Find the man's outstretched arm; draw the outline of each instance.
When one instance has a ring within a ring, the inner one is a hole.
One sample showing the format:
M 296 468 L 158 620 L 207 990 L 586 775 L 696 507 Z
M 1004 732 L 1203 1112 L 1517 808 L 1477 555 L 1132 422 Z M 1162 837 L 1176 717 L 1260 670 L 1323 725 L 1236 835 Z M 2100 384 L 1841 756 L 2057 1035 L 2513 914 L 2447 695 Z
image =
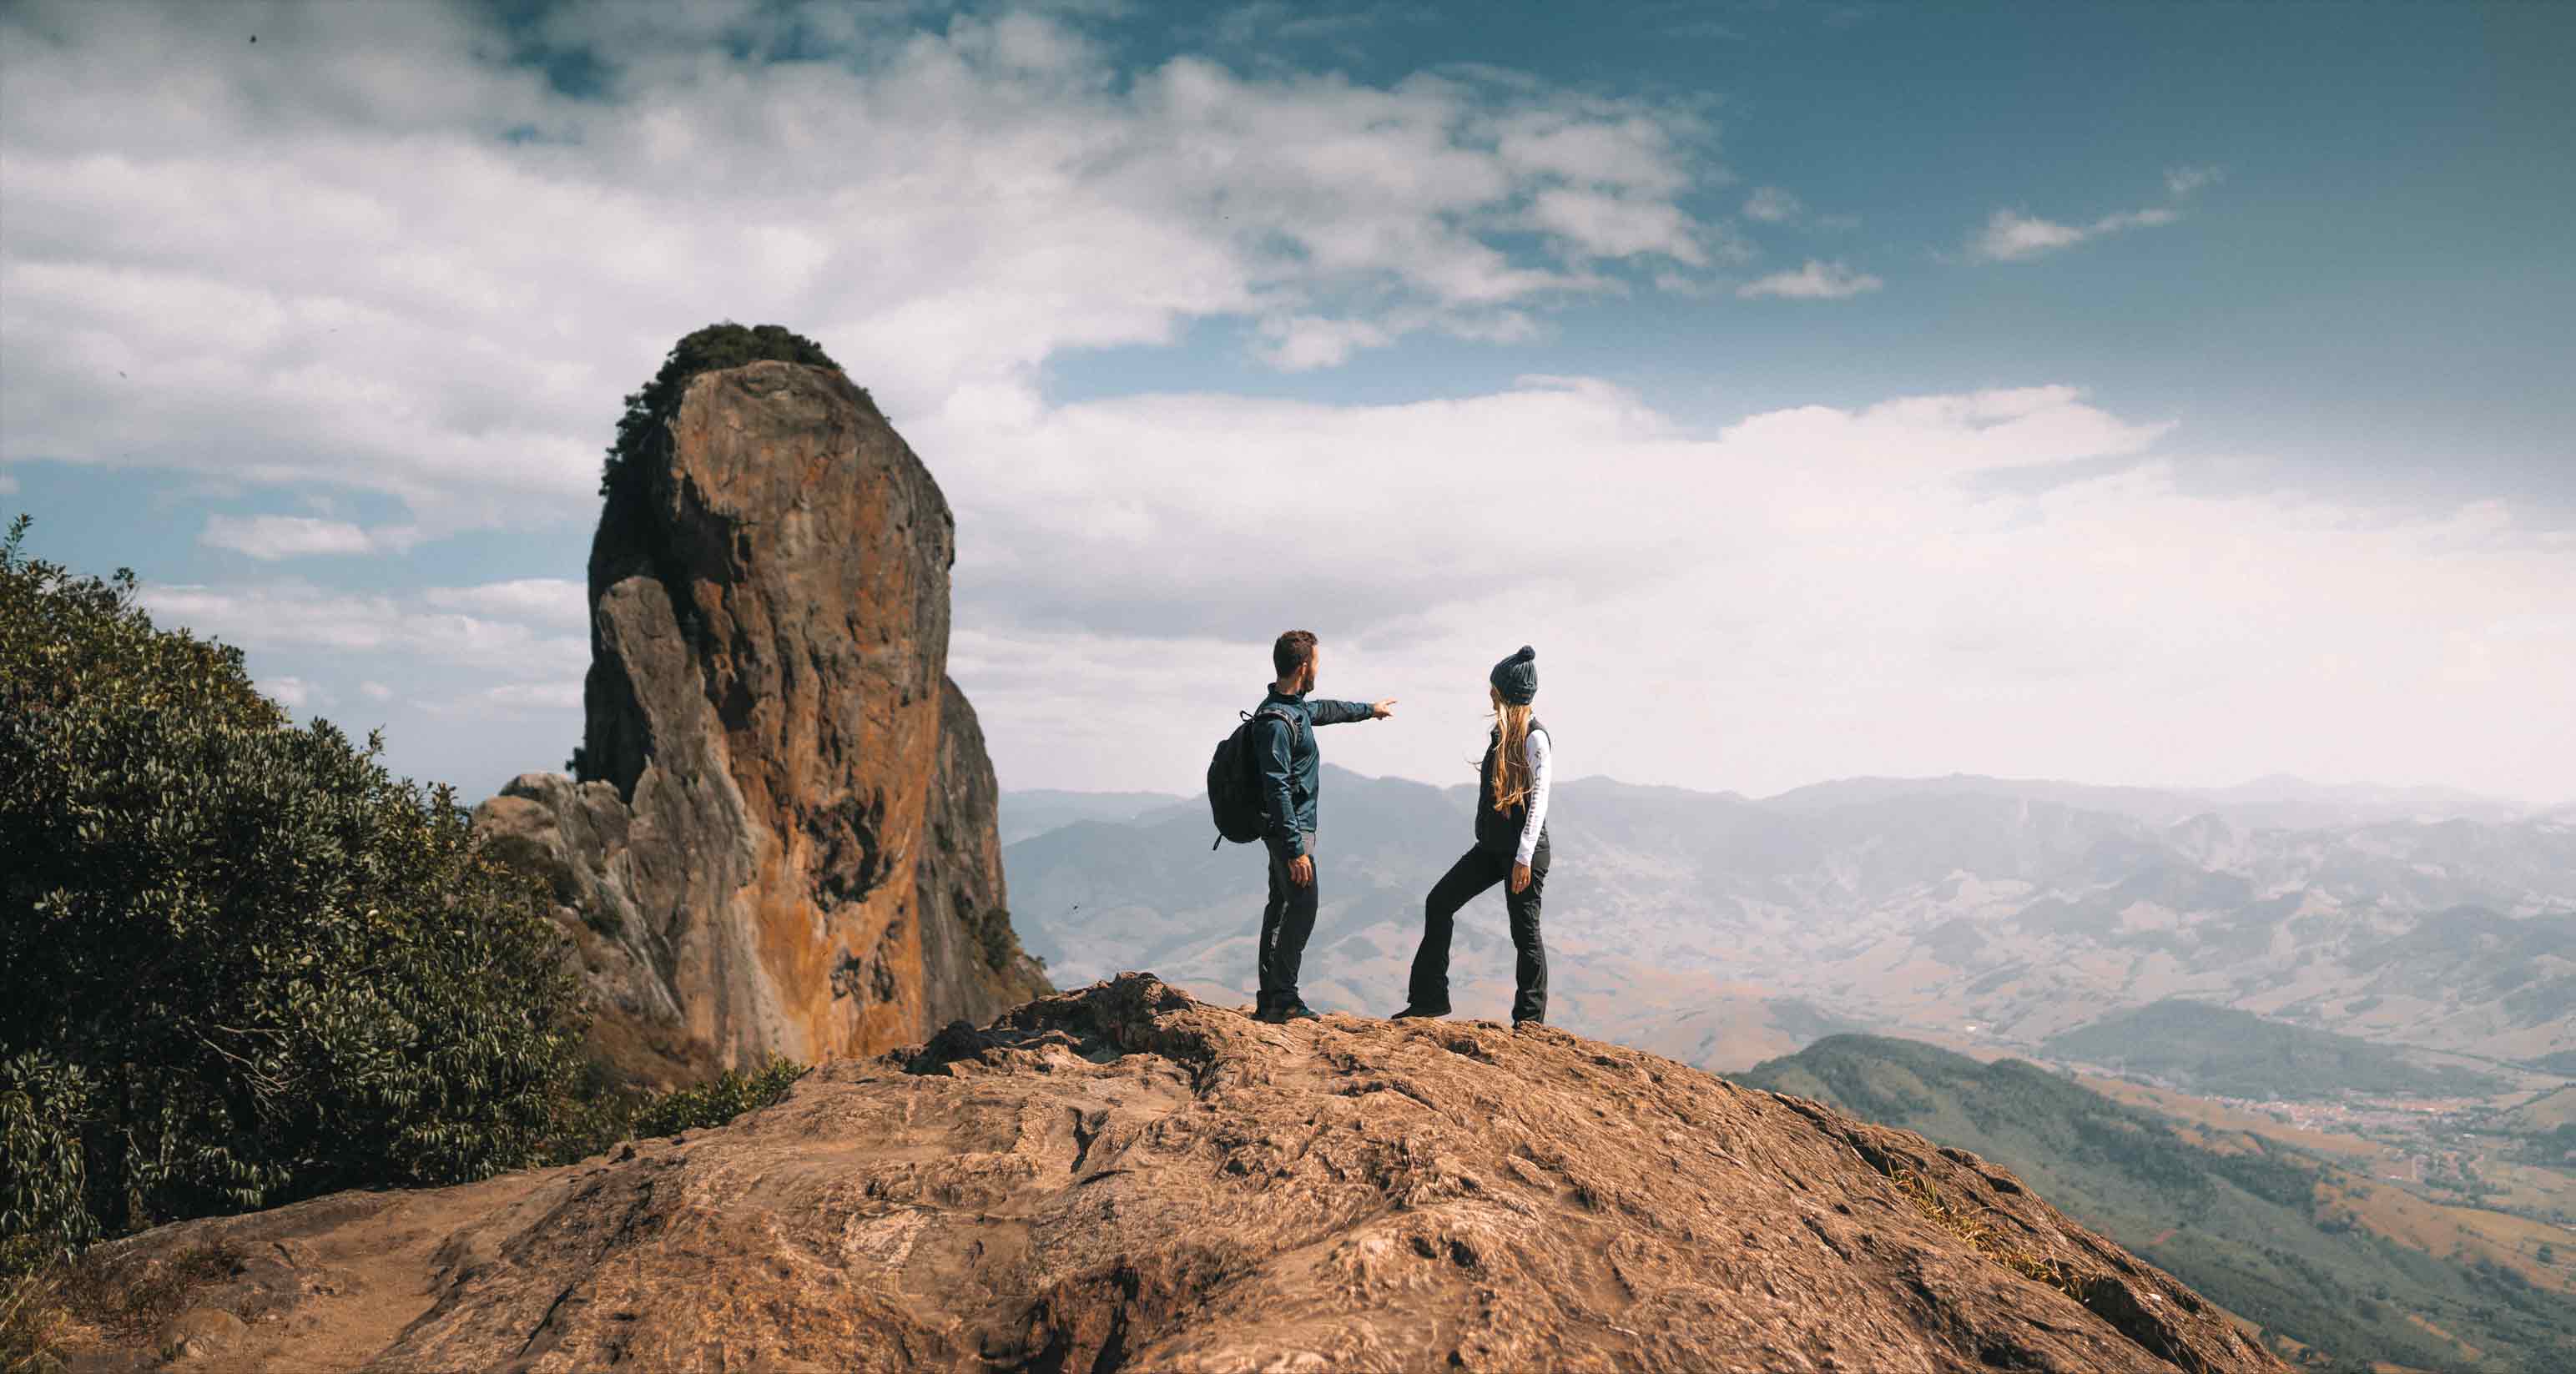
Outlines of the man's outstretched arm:
M 1310 700 L 1308 704 L 1314 726 L 1319 726 L 1380 718 L 1390 715 L 1397 699 L 1388 698 L 1374 703 L 1326 699 Z

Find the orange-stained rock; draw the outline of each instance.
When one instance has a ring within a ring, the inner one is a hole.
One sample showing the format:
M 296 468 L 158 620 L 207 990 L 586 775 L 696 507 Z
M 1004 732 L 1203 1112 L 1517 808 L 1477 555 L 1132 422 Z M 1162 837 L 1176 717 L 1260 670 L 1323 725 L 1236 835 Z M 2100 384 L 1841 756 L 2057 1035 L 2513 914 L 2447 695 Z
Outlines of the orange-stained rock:
M 233 1287 L 190 1300 L 261 1315 L 239 1352 L 247 1369 L 583 1370 L 1730 1371 L 2287 1372 L 2189 1288 L 2066 1218 L 1980 1158 L 1638 1052 L 1545 1029 L 1328 1017 L 1274 1028 L 1133 975 L 1021 1007 L 982 1032 L 953 1026 L 919 1049 L 818 1069 L 778 1103 L 715 1130 L 635 1143 L 585 1163 L 448 1189 L 338 1195 L 265 1213 L 172 1226 L 97 1251 L 110 1279 L 217 1240 L 255 1259 Z
M 521 776 L 476 814 L 485 837 L 549 875 L 582 949 L 584 976 L 611 1021 L 602 1040 L 642 1078 L 668 1080 L 777 1053 L 810 1062 L 866 1054 L 921 1039 L 953 1018 L 982 1019 L 1046 987 L 1010 932 L 995 824 L 996 788 L 971 707 L 945 675 L 954 520 L 932 476 L 864 393 L 835 370 L 771 361 L 703 375 L 690 383 L 673 423 L 607 503 L 590 558 L 593 660 L 587 683 L 582 783 L 548 773 Z

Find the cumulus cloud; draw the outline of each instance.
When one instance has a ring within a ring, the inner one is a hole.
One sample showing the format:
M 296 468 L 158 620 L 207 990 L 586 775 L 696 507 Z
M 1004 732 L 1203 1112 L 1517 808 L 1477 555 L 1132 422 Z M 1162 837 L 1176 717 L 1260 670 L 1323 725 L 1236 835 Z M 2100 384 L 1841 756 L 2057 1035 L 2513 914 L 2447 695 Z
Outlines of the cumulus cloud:
M 1884 282 L 1877 276 L 1853 270 L 1840 261 L 1828 262 L 1810 259 L 1800 269 L 1771 274 L 1740 286 L 1736 294 L 1745 297 L 1771 296 L 1795 299 L 1845 299 L 1880 289 Z
M 2576 628 L 2562 594 L 2576 537 L 2506 508 L 2390 512 L 2282 493 L 2196 496 L 2167 456 L 2171 425 L 2115 414 L 2067 386 L 2032 387 L 1763 412 L 1709 435 L 1687 431 L 1617 387 L 1537 378 L 1503 394 L 1396 406 L 1340 407 L 1180 395 L 1023 410 L 1000 424 L 1044 436 L 1016 485 L 971 463 L 941 469 L 960 512 L 959 608 L 950 669 L 978 703 L 1007 787 L 1176 788 L 1205 758 L 1190 730 L 1136 730 L 1135 720 L 1228 722 L 1257 689 L 1269 637 L 1294 624 L 1326 636 L 1328 695 L 1404 698 L 1399 723 L 1330 739 L 1333 761 L 1366 772 L 1462 781 L 1479 737 L 1484 668 L 1522 641 L 1540 646 L 1550 715 L 1584 723 L 1580 772 L 1761 793 L 1840 773 L 1981 771 L 2172 784 L 2220 784 L 2268 767 L 2349 774 L 2352 738 L 2383 740 L 2372 767 L 2395 777 L 2452 777 L 2507 794 L 2543 793 L 2569 760 L 2564 736 L 2521 753 L 2493 746 L 2576 690 Z M 1296 471 L 1293 494 L 1236 474 Z M 2477 703 L 2427 718 L 2422 700 Z M 2497 761 L 2470 779 L 2458 759 Z M 2370 723 L 2408 719 L 2401 739 Z M 1211 471 L 1215 449 L 1242 460 Z
M 476 586 L 428 588 L 420 596 L 428 606 L 503 618 L 555 629 L 586 629 L 589 623 L 587 588 L 584 584 L 567 579 L 528 578 L 481 584 Z
M 292 675 L 259 678 L 254 684 L 259 691 L 292 711 L 305 712 L 329 704 L 333 698 L 331 694 L 314 683 Z
M 239 552 L 264 562 L 304 556 L 361 554 L 378 551 L 402 551 L 417 542 L 418 530 L 408 526 L 382 526 L 369 530 L 346 521 L 307 517 L 268 515 L 241 517 L 217 514 L 209 518 L 199 537 L 206 546 Z
M 1763 186 L 1752 192 L 1743 205 L 1743 213 L 1747 218 L 1766 223 L 1788 223 L 1796 220 L 1803 212 L 1803 206 L 1796 196 L 1777 187 Z
M 318 649 L 334 651 L 359 664 L 382 654 L 512 674 L 535 672 L 577 677 L 588 665 L 588 636 L 524 621 L 466 614 L 439 608 L 424 597 L 356 594 L 331 591 L 299 580 L 235 586 L 175 585 L 145 587 L 138 599 L 160 622 L 183 624 L 250 649 Z
M 1048 407 L 1031 394 L 983 393 L 916 427 L 959 517 L 958 622 L 996 630 L 1216 638 L 1327 607 L 1347 635 L 1403 636 L 1482 587 L 1581 586 L 1598 596 L 1667 575 L 1759 535 L 1736 494 L 1806 473 L 1830 491 L 1955 480 L 1985 471 L 2140 454 L 2164 431 L 2109 414 L 2063 386 L 1905 399 L 1851 411 L 1812 406 L 1751 417 L 1711 439 L 1691 435 L 1627 390 L 1591 379 L 1528 377 L 1508 392 L 1368 407 L 1203 394 L 1131 397 Z
M 1552 302 L 1702 270 L 1729 245 L 1681 199 L 1710 176 L 1714 131 L 1689 111 L 1474 68 L 1377 84 L 1265 67 L 1255 76 L 1192 54 L 1129 73 L 1071 21 L 1028 12 L 917 23 L 898 7 L 568 5 L 539 13 L 533 34 L 502 35 L 485 7 L 416 4 L 278 10 L 257 46 L 238 41 L 246 14 L 220 6 L 24 5 L 0 19 L 0 454 L 216 471 L 239 483 L 362 487 L 399 496 L 429 535 L 579 511 L 591 497 L 604 421 L 678 334 L 718 317 L 784 321 L 819 339 L 899 417 L 940 406 L 961 387 L 1024 381 L 1063 350 L 1172 342 L 1194 320 L 1250 320 L 1255 358 L 1286 369 L 1329 366 L 1421 330 L 1508 337 Z M 602 78 L 598 99 L 565 96 L 535 66 L 501 61 L 514 44 L 589 56 Z M 285 557 L 301 542 L 349 549 L 347 529 L 210 529 L 210 539 Z

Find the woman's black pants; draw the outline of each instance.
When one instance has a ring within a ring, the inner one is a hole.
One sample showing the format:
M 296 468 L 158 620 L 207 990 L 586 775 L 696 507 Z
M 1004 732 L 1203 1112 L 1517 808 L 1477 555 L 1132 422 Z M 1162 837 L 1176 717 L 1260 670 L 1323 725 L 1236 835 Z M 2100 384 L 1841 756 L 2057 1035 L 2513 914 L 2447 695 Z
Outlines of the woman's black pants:
M 1425 931 L 1411 968 L 1409 999 L 1412 1006 L 1428 1010 L 1449 1008 L 1448 967 L 1455 915 L 1466 903 L 1496 885 L 1503 883 L 1511 937 L 1516 951 L 1517 989 L 1512 1008 L 1513 1021 L 1544 1021 L 1547 998 L 1546 962 L 1539 923 L 1547 868 L 1535 865 L 1528 889 L 1514 894 L 1509 885 L 1513 856 L 1478 847 L 1469 849 L 1436 884 L 1425 901 Z

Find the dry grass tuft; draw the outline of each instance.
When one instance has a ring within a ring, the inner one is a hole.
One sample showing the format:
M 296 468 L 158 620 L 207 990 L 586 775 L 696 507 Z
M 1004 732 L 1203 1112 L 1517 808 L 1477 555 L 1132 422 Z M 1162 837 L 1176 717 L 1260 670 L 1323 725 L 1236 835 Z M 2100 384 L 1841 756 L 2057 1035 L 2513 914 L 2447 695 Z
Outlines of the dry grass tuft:
M 201 1289 L 240 1274 L 247 1256 L 229 1240 L 217 1237 L 165 1259 L 113 1260 L 87 1257 L 62 1269 L 55 1281 L 61 1304 L 71 1317 L 118 1344 L 135 1345 L 149 1339 L 162 1324 L 186 1309 L 193 1295 Z
M 57 1367 L 59 1352 L 68 1338 L 73 1321 L 63 1302 L 56 1268 L 19 1272 L 0 1281 L 0 1374 L 34 1374 Z
M 2052 1288 L 2084 1303 L 2087 1285 L 2096 1277 L 2061 1259 L 2040 1254 L 1995 1231 L 1977 1216 L 1953 1206 L 1930 1182 L 1912 1170 L 1900 1168 L 1888 1176 L 1922 1215 L 1957 1235 L 1978 1252 L 2017 1274 Z

